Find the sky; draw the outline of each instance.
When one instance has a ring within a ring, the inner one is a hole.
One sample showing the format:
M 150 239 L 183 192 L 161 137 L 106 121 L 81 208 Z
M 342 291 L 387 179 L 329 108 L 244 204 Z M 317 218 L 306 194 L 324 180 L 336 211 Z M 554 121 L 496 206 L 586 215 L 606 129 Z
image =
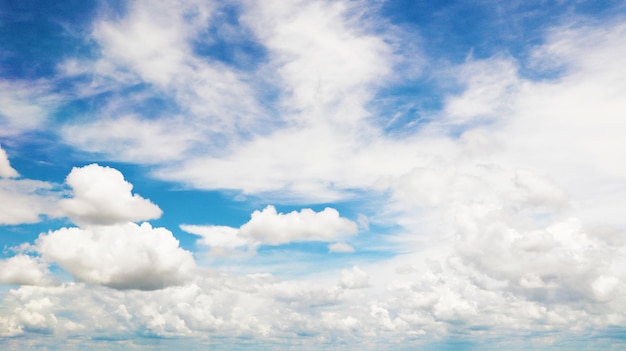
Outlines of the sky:
M 287 1 L 135 0 L 58 1 L 0 0 L 0 347 L 4 350 L 506 350 L 623 350 L 626 346 L 626 107 L 626 7 L 622 1 L 553 1 L 291 0 Z

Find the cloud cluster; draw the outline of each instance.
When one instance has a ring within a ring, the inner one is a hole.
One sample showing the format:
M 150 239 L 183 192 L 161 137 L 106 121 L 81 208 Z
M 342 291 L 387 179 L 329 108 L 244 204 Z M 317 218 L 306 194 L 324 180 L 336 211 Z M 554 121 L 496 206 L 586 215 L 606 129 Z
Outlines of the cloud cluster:
M 123 289 L 156 289 L 182 284 L 193 277 L 195 262 L 192 254 L 180 247 L 177 239 L 166 228 L 153 228 L 148 222 L 138 225 L 131 222 L 160 217 L 162 212 L 158 206 L 136 194 L 132 194 L 132 185 L 124 179 L 122 173 L 115 169 L 92 164 L 84 167 L 74 168 L 66 178 L 66 182 L 73 190 L 72 198 L 58 200 L 59 194 L 44 197 L 38 194 L 43 189 L 51 188 L 50 184 L 29 180 L 0 179 L 0 224 L 19 224 L 39 221 L 41 212 L 57 216 L 67 216 L 81 228 L 63 228 L 40 235 L 31 249 L 36 256 L 20 254 L 0 261 L 0 282 L 7 284 L 47 285 L 52 282 L 47 263 L 57 264 L 78 280 Z M 55 203 L 59 209 L 52 210 Z

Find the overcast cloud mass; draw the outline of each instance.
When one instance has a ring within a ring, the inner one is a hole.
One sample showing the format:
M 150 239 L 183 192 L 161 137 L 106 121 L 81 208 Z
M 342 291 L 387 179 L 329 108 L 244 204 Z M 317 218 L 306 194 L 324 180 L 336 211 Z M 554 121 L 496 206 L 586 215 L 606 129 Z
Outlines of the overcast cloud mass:
M 626 103 L 626 6 L 619 1 L 369 1 L 351 0 L 227 1 L 191 0 L 48 2 L 10 0 L 0 3 L 0 263 L 0 349 L 7 350 L 338 350 L 620 350 L 626 348 Z

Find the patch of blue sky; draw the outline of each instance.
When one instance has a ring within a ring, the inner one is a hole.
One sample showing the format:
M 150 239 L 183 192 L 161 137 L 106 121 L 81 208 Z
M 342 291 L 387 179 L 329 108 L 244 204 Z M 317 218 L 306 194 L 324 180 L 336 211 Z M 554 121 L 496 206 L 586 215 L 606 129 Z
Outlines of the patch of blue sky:
M 81 158 L 85 158 L 85 153 L 77 150 L 61 142 L 59 135 L 49 130 L 44 129 L 40 130 L 35 130 L 21 134 L 19 137 L 9 138 L 4 140 L 0 137 L 0 142 L 9 155 L 11 164 L 18 172 L 23 179 L 28 179 L 45 181 L 53 183 L 62 184 L 66 176 Z
M 254 36 L 248 28 L 241 25 L 240 20 L 241 10 L 239 5 L 235 4 L 225 4 L 225 6 L 220 7 L 218 11 L 214 13 L 209 21 L 210 25 L 203 31 L 191 42 L 194 52 L 197 56 L 224 63 L 243 71 L 253 72 L 268 61 L 268 53 L 265 47 L 253 40 Z
M 6 79 L 36 79 L 55 77 L 57 65 L 69 55 L 79 55 L 88 52 L 91 48 L 76 34 L 82 32 L 91 25 L 91 21 L 97 12 L 96 1 L 80 1 L 72 0 L 56 2 L 43 2 L 30 0 L 18 1 L 2 1 L 0 8 L 0 75 Z

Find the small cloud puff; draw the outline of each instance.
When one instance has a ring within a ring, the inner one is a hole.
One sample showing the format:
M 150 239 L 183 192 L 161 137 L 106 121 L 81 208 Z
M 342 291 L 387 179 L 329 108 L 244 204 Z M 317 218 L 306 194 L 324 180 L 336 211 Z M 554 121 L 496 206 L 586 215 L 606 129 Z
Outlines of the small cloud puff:
M 195 268 L 195 262 L 191 253 L 179 247 L 179 242 L 166 228 L 154 228 L 148 223 L 139 224 L 127 223 L 122 225 L 96 226 L 87 229 L 77 228 L 64 228 L 41 235 L 36 241 L 35 247 L 43 258 L 57 263 L 79 280 L 120 289 L 129 289 L 152 290 L 182 284 L 191 277 Z
M 327 242 L 336 240 L 347 235 L 355 235 L 358 230 L 357 224 L 340 216 L 338 210 L 331 208 L 326 208 L 318 213 L 310 209 L 304 209 L 285 214 L 277 212 L 274 206 L 269 205 L 261 211 L 253 211 L 250 220 L 239 228 L 223 226 L 212 226 L 180 225 L 181 229 L 190 233 L 202 236 L 199 242 L 204 245 L 211 247 L 212 252 L 224 252 L 246 246 L 253 247 L 260 245 L 280 245 L 294 242 L 317 241 Z M 333 244 L 336 250 L 349 250 L 349 244 Z
M 66 179 L 66 183 L 73 188 L 74 198 L 60 200 L 60 206 L 64 214 L 68 216 L 73 222 L 79 225 L 110 225 L 158 218 L 162 213 L 161 209 L 150 201 L 132 193 L 133 185 L 126 181 L 121 172 L 113 168 L 100 166 L 96 163 L 78 168 L 74 167 Z
M 6 178 L 10 178 L 19 176 L 19 173 L 13 168 L 11 166 L 6 153 L 5 150 L 4 151 L 0 145 L 0 177 Z

